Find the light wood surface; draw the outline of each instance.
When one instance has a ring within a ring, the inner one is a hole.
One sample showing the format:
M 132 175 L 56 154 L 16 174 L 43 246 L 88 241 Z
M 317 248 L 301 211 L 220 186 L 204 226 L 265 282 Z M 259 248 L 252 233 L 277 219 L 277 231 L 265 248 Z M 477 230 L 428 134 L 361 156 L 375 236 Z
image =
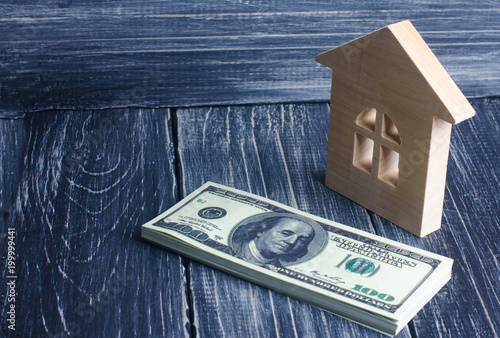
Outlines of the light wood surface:
M 327 160 L 326 182 L 327 186 L 416 235 L 422 237 L 440 228 L 451 130 L 451 125 L 473 116 L 474 110 L 410 22 L 404 21 L 381 29 L 318 55 L 315 60 L 332 69 L 331 113 Z

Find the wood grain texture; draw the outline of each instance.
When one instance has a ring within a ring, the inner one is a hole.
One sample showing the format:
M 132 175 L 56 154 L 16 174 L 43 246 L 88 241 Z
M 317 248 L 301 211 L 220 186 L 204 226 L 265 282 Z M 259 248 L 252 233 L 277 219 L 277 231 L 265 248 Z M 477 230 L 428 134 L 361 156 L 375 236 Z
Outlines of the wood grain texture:
M 24 141 L 23 132 L 24 120 L 23 116 L 12 116 L 4 118 L 0 117 L 0 213 L 0 224 L 2 243 L 5 239 L 6 234 L 3 230 L 7 228 L 9 215 L 12 211 L 14 202 L 17 192 L 22 170 L 22 162 L 24 147 Z
M 32 0 L 28 2 L 3 1 L 0 5 L 0 79 L 0 111 L 28 111 L 58 108 L 74 108 L 189 106 L 253 103 L 312 102 L 329 101 L 330 73 L 313 61 L 315 55 L 394 22 L 410 19 L 458 85 L 467 96 L 497 95 L 500 90 L 500 71 L 497 66 L 500 60 L 500 8 L 496 2 L 486 1 L 474 2 L 459 0 L 438 4 L 429 1 L 393 2 L 364 2 L 345 0 L 334 4 L 325 1 L 303 2 L 274 2 L 255 0 L 242 2 L 198 1 L 189 3 L 156 1 L 118 0 L 102 2 L 61 0 L 53 1 Z
M 78 336 L 188 336 L 190 329 L 185 270 L 181 258 L 142 241 L 140 237 L 140 226 L 178 201 L 170 114 L 168 110 L 133 109 L 125 110 L 48 112 L 30 115 L 26 125 L 27 142 L 24 160 L 24 169 L 14 211 L 9 224 L 16 229 L 17 321 L 16 331 L 5 330 L 6 321 L 2 321 L 2 332 L 8 336 L 44 336 L 55 337 Z M 7 301 L 3 298 L 0 318 L 6 319 Z M 6 284 L 6 269 L 2 258 L 2 289 Z
M 411 321 L 399 337 L 500 337 L 499 288 L 500 222 L 499 135 L 500 98 L 470 100 L 478 115 L 455 127 L 452 135 L 442 229 L 421 240 L 324 187 L 328 118 L 328 105 L 320 104 L 220 107 L 178 110 L 175 119 L 164 109 L 147 109 L 47 112 L 27 115 L 26 121 L 11 117 L 0 119 L 2 208 L 7 209 L 4 200 L 16 202 L 7 224 L 16 228 L 18 331 L 9 336 L 183 336 L 318 337 L 378 337 L 374 332 L 298 301 L 194 262 L 188 263 L 186 272 L 179 256 L 141 241 L 138 226 L 177 202 L 179 188 L 183 196 L 210 180 L 262 195 L 311 213 L 456 259 L 451 280 Z M 5 234 L 2 235 L 1 289 L 5 290 Z M 12 170 L 20 153 L 24 153 L 22 174 Z M 0 317 L 5 319 L 7 303 L 3 295 Z M 2 337 L 6 331 L 5 320 L 0 324 Z M 177 187 L 175 166 L 181 173 Z M 179 157 L 174 157 L 176 143 Z
M 180 182 L 184 196 L 209 180 L 261 195 L 310 213 L 350 225 L 366 231 L 373 232 L 368 215 L 364 209 L 325 187 L 324 180 L 329 109 L 327 104 L 301 104 L 295 105 L 246 106 L 185 109 L 177 109 L 178 154 L 181 174 Z M 201 337 L 225 336 L 231 337 L 377 337 L 382 335 L 301 302 L 192 261 L 189 268 L 194 330 Z M 409 337 L 409 331 L 405 328 L 399 337 Z
M 500 123 L 500 98 L 486 99 L 470 100 L 477 113 L 476 116 L 454 127 L 449 159 L 442 228 L 423 239 L 419 239 L 397 228 L 377 215 L 373 215 L 374 224 L 378 234 L 404 243 L 447 256 L 455 260 L 451 280 L 444 288 L 414 319 L 414 335 L 421 337 L 439 336 L 440 331 L 444 336 L 455 337 L 466 335 L 470 337 L 500 337 L 500 293 L 500 269 L 498 263 L 500 255 L 500 172 L 498 168 L 500 163 L 500 152 L 498 148 L 500 141 L 499 127 Z
M 388 26 L 334 49 L 316 56 L 316 60 L 332 69 L 332 85 L 330 121 L 326 171 L 326 183 L 328 187 L 416 235 L 422 237 L 440 228 L 452 124 L 458 123 L 474 115 L 474 110 L 428 47 L 410 21 L 402 21 Z M 392 136 L 388 135 L 389 126 L 393 127 Z M 366 119 L 369 112 L 372 120 Z

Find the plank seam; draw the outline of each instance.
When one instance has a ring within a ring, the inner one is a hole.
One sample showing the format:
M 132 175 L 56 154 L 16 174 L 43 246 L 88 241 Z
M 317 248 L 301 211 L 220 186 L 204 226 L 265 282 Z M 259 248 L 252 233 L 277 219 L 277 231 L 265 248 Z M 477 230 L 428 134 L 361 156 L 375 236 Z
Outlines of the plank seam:
M 170 108 L 172 127 L 172 141 L 174 149 L 174 174 L 176 179 L 177 191 L 177 195 L 180 200 L 185 197 L 183 192 L 182 167 L 180 160 L 178 143 L 179 144 L 177 108 Z M 195 317 L 194 308 L 194 302 L 191 287 L 191 281 L 190 264 L 191 260 L 189 258 L 182 256 L 182 263 L 184 267 L 186 281 L 186 289 L 188 306 L 189 334 L 190 337 L 196 337 Z
M 251 102 L 246 103 L 208 104 L 191 105 L 189 104 L 163 105 L 141 106 L 136 105 L 122 106 L 108 106 L 87 108 L 75 107 L 67 108 L 41 109 L 24 112 L 13 112 L 9 110 L 0 111 L 0 119 L 22 119 L 26 118 L 26 114 L 39 113 L 58 111 L 64 112 L 65 111 L 69 112 L 74 111 L 84 112 L 91 111 L 104 111 L 110 109 L 170 109 L 173 111 L 182 108 L 208 108 L 225 107 L 232 106 L 230 107 L 251 106 L 268 105 L 291 104 L 322 104 L 326 103 L 330 106 L 330 98 L 327 99 L 310 101 L 308 100 L 300 100 L 290 101 L 286 100 L 278 102 L 273 101 Z M 465 96 L 469 100 L 493 100 L 500 99 L 500 93 L 496 95 Z

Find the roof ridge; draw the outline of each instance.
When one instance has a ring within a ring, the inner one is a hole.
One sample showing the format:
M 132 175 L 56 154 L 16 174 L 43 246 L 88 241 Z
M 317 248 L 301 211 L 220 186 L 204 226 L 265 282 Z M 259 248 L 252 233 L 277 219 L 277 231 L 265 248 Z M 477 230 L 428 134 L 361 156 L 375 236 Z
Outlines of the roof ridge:
M 429 85 L 436 94 L 438 98 L 446 108 L 452 119 L 450 123 L 456 124 L 475 115 L 474 110 L 470 104 L 439 60 L 410 21 L 406 20 L 404 21 L 389 25 L 387 27 L 395 37 L 419 71 Z M 445 116 L 441 116 L 442 119 L 447 120 Z
M 409 20 L 405 20 L 397 23 L 392 24 L 358 38 L 345 43 L 333 49 L 316 56 L 316 61 L 332 69 L 336 66 L 336 60 L 345 59 L 348 66 L 353 58 L 357 54 L 362 53 L 364 48 L 369 48 L 371 42 L 376 41 L 378 34 L 387 30 L 399 45 L 402 49 L 404 53 L 409 59 L 430 89 L 435 95 L 435 99 L 442 105 L 443 109 L 441 112 L 434 112 L 434 116 L 453 124 L 458 123 L 475 115 L 474 109 L 472 107 L 446 70 Z

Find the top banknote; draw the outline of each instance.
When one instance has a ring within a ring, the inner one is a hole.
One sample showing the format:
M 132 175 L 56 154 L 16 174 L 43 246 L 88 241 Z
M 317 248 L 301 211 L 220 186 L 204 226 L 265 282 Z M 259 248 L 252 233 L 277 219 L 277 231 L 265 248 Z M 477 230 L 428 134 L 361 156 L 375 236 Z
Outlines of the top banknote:
M 315 305 L 373 327 L 378 320 L 392 321 L 395 326 L 407 321 L 450 279 L 452 260 L 438 255 L 411 247 L 331 221 L 314 216 L 258 196 L 213 183 L 207 183 L 172 208 L 143 226 L 144 238 L 221 269 L 309 302 Z

